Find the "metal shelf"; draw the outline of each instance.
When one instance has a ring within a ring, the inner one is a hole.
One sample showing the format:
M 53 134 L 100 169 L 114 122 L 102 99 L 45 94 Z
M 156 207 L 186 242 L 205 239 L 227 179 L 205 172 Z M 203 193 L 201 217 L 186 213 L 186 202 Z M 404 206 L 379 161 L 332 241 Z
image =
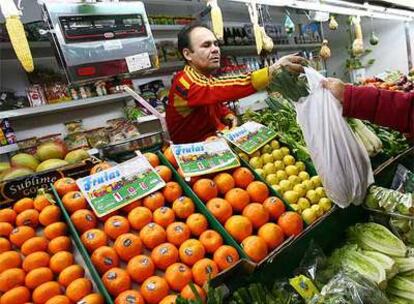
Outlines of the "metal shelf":
M 55 55 L 53 49 L 52 49 L 50 41 L 32 41 L 34 42 L 29 42 L 29 45 L 32 55 L 33 58 L 55 58 Z M 14 50 L 10 42 L 1 42 L 0 45 L 0 58 L 3 60 L 8 60 L 12 59 L 17 60 Z
M 184 26 L 185 25 L 164 25 L 152 24 L 154 25 L 150 25 L 152 31 L 177 31 L 181 30 Z
M 242 54 L 257 54 L 256 51 L 256 46 L 254 45 L 241 45 L 237 46 L 222 46 L 221 49 L 222 53 L 226 55 L 235 54 L 233 53 Z M 305 49 L 313 49 L 320 48 L 321 44 L 319 43 L 313 43 L 309 44 L 299 44 L 279 45 L 275 45 L 273 52 L 280 51 L 296 50 Z
M 11 152 L 18 151 L 19 149 L 18 145 L 16 144 L 10 144 L 12 145 L 1 146 L 0 149 L 0 155 L 3 154 L 9 153 Z

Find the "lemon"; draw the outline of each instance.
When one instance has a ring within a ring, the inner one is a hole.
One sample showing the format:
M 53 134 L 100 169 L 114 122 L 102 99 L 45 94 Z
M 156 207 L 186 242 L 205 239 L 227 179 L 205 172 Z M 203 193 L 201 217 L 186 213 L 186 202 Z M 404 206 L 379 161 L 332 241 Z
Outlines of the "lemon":
M 276 174 L 270 174 L 266 176 L 266 180 L 268 184 L 269 183 L 271 185 L 275 185 L 279 183 L 279 181 Z
M 276 140 L 272 140 L 270 143 L 270 145 L 273 150 L 278 149 L 279 149 L 280 145 L 278 141 Z
M 301 209 L 299 205 L 295 204 L 291 204 L 290 207 L 294 210 L 292 211 L 299 212 L 300 214 L 301 210 Z
M 284 170 L 280 170 L 276 172 L 276 174 L 279 180 L 286 180 L 288 177 L 285 171 Z
M 260 157 L 261 155 L 260 151 L 259 150 L 255 152 L 250 155 L 251 159 L 253 157 Z
M 313 205 L 311 207 L 312 211 L 313 209 L 314 211 L 318 218 L 319 217 L 323 215 L 323 209 L 317 204 Z
M 319 176 L 313 176 L 311 179 L 311 180 L 313 183 L 315 187 L 319 187 L 323 185 L 322 184 L 321 180 Z
M 304 197 L 305 196 L 307 191 L 305 187 L 301 184 L 296 184 L 295 186 L 294 184 L 293 190 L 297 192 L 298 193 L 300 197 Z
M 318 194 L 320 198 L 326 197 L 325 189 L 322 187 L 317 187 L 315 190 L 317 194 Z
M 310 178 L 310 177 L 309 173 L 305 171 L 300 171 L 302 172 L 299 172 L 298 176 L 300 177 L 302 181 L 309 180 Z M 299 167 L 298 169 L 300 170 Z
M 283 194 L 283 190 L 282 192 L 281 189 L 279 185 L 271 185 L 272 188 L 277 192 L 281 194 Z
M 297 203 L 299 196 L 297 192 L 292 190 L 288 190 L 290 191 L 286 191 L 283 195 L 284 199 L 290 204 L 294 204 Z
M 275 161 L 276 160 L 282 160 L 284 155 L 283 154 L 281 150 L 279 149 L 275 149 L 277 150 L 272 151 L 272 155 Z
M 323 210 L 325 212 L 329 211 L 332 207 L 332 201 L 328 198 L 324 197 L 320 199 L 318 204 Z
M 313 182 L 310 180 L 306 180 L 304 181 L 300 184 L 304 185 L 307 190 L 308 191 L 313 189 L 314 187 Z
M 279 160 L 276 160 L 274 163 L 275 166 L 277 170 L 283 170 L 285 169 L 285 165 L 284 165 L 283 161 Z
M 283 147 L 279 149 L 282 151 L 282 152 L 284 156 L 289 155 L 290 151 L 289 148 L 285 147 Z
M 312 224 L 317 218 L 316 212 L 313 209 L 309 208 L 302 211 L 302 217 L 304 221 L 308 224 Z
M 279 183 L 280 190 L 283 192 L 285 192 L 292 189 L 292 185 L 290 181 L 286 180 L 281 180 Z
M 269 144 L 267 144 L 260 149 L 260 150 L 262 154 L 265 153 L 271 153 L 273 149 L 272 148 Z
M 291 181 L 294 186 L 301 183 L 301 179 L 297 176 L 296 175 L 292 175 L 288 177 L 288 180 Z
M 246 161 L 249 161 L 249 157 L 246 153 L 242 152 L 237 155 L 242 159 Z
M 285 168 L 285 172 L 286 172 L 288 176 L 297 175 L 298 175 L 299 172 L 297 167 L 293 165 L 289 165 Z
M 301 197 L 300 197 L 297 202 L 297 203 L 300 207 L 303 211 L 304 210 L 310 207 L 311 205 L 308 199 Z
M 295 159 L 294 157 L 290 155 L 287 155 L 283 157 L 283 161 L 286 166 L 290 165 L 294 165 L 295 163 Z
M 297 161 L 295 164 L 296 166 L 299 170 L 300 171 L 305 171 L 306 168 L 304 163 L 301 161 Z
M 263 167 L 263 169 L 266 175 L 271 174 L 273 174 L 277 172 L 276 168 L 274 164 L 270 162 L 271 163 L 266 163 Z
M 268 153 L 263 153 L 261 157 L 264 164 L 271 163 L 274 161 L 273 157 L 272 155 Z
M 317 204 L 319 202 L 320 198 L 318 194 L 317 194 L 315 190 L 308 190 L 306 194 L 306 198 L 308 198 L 312 205 L 313 204 Z
M 256 169 L 264 167 L 263 166 L 263 162 L 261 158 L 259 157 L 254 157 L 250 159 L 249 163 L 252 167 Z

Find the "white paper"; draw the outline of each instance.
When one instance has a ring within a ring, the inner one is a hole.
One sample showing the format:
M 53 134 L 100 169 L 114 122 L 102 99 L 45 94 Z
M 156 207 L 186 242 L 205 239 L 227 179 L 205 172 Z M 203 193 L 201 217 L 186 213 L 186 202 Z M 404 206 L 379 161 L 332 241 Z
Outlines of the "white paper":
M 125 58 L 129 72 L 133 72 L 141 70 L 147 68 L 151 67 L 151 65 L 150 58 L 148 53 L 140 53 L 142 54 L 138 54 L 126 57 Z

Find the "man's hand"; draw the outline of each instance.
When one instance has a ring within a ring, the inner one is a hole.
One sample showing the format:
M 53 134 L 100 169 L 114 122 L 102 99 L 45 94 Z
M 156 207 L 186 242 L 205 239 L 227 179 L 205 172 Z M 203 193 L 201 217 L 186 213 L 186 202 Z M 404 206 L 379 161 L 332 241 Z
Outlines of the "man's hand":
M 224 118 L 224 121 L 225 119 L 227 125 L 232 129 L 238 126 L 238 121 L 237 116 L 232 113 L 228 113 Z
M 278 61 L 269 67 L 269 72 L 271 76 L 277 69 L 284 68 L 287 70 L 292 73 L 298 74 L 304 72 L 303 65 L 307 62 L 305 58 L 292 54 L 294 55 L 289 55 L 281 57 Z
M 343 103 L 344 97 L 345 85 L 340 79 L 332 78 L 326 78 L 328 79 L 322 81 L 322 86 L 330 91 L 336 99 L 337 99 L 342 103 Z

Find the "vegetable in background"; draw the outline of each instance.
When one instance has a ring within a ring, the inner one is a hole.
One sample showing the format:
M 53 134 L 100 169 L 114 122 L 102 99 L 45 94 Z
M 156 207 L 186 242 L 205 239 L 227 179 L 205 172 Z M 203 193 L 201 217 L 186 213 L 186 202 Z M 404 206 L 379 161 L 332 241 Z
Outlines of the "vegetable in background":
M 367 151 L 369 156 L 371 157 L 376 155 L 380 152 L 382 151 L 382 144 L 381 140 L 377 137 L 375 133 L 368 128 L 361 120 L 357 119 L 349 119 L 348 122 L 357 138 L 359 139 L 364 146 Z
M 410 300 L 412 303 L 414 300 L 414 282 L 408 279 L 401 276 L 396 276 L 396 277 L 391 280 L 390 279 L 389 285 L 387 289 L 387 293 L 401 298 L 403 299 Z
M 307 80 L 304 75 L 295 75 L 289 72 L 285 68 L 281 68 L 274 73 L 268 89 L 271 92 L 275 92 L 280 93 L 283 97 L 289 101 L 293 102 L 297 102 L 301 97 L 305 97 L 309 95 L 309 90 Z
M 414 204 L 412 195 L 409 193 L 402 193 L 398 191 L 381 187 L 375 186 L 371 186 L 365 199 L 364 204 L 369 208 L 378 210 L 383 211 L 389 213 L 393 213 L 405 215 L 414 215 Z
M 400 273 L 404 273 L 414 271 L 414 257 L 404 257 L 402 258 L 396 257 L 394 258 L 397 265 Z M 413 291 L 414 293 L 414 288 Z
M 392 258 L 386 255 L 376 251 L 364 250 L 362 253 L 366 256 L 371 258 L 377 261 L 384 269 L 386 273 L 386 277 L 387 279 L 391 279 L 393 277 L 399 272 L 399 268 L 395 260 Z

